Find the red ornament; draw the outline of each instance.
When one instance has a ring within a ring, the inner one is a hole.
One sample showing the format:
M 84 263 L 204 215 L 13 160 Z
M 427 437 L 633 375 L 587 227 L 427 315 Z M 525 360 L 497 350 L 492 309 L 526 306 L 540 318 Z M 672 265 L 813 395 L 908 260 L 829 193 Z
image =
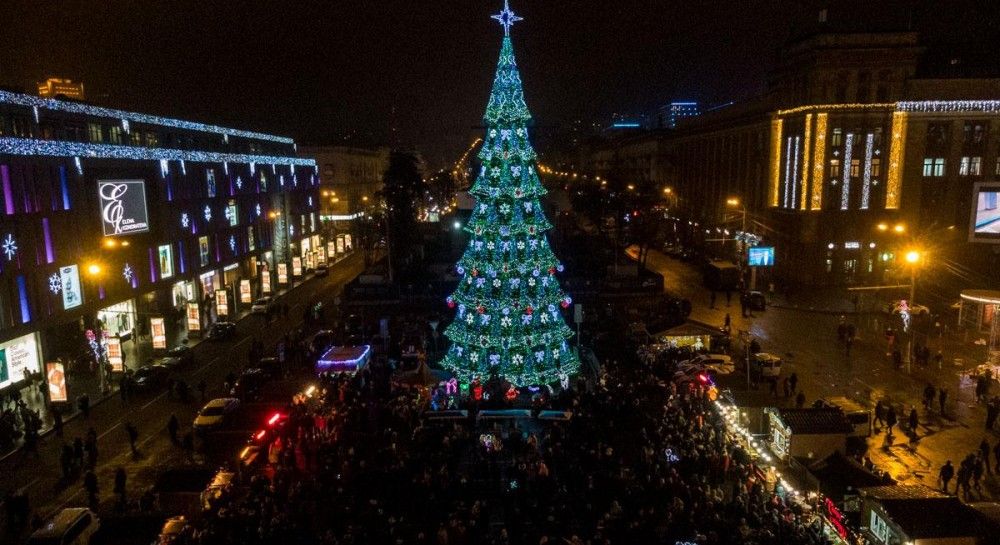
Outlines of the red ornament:
M 448 301 L 448 303 L 447 303 L 449 308 L 454 308 L 456 305 L 454 301 Z
M 547 270 L 550 275 L 554 275 L 556 271 L 556 269 L 555 267 L 551 267 Z
M 530 315 L 534 314 L 533 313 L 533 309 L 531 306 L 527 306 L 525 310 L 525 314 Z
M 477 310 L 479 314 L 483 314 L 485 311 L 485 307 L 481 305 L 477 307 Z
M 472 276 L 474 277 L 478 276 L 478 270 L 477 268 L 473 268 L 471 272 Z
M 563 300 L 561 303 L 562 308 L 568 308 L 569 304 L 570 303 L 566 300 Z

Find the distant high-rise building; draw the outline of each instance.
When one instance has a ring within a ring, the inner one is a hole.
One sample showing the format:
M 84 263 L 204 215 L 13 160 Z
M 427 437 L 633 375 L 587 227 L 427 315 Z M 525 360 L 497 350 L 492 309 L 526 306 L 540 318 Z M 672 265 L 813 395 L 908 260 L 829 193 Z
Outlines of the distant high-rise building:
M 658 128 L 676 128 L 677 124 L 681 119 L 696 116 L 701 113 L 697 102 L 672 102 L 661 107 L 657 115 L 657 124 Z
M 55 78 L 51 77 L 46 80 L 38 83 L 38 93 L 40 97 L 51 98 L 62 97 L 79 100 L 85 100 L 84 86 L 82 82 L 75 82 L 69 79 Z

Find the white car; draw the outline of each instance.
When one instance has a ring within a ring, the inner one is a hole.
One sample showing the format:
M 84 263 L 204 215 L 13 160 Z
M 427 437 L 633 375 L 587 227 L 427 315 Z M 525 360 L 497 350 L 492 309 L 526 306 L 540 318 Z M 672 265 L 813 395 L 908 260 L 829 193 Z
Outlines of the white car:
M 234 412 L 239 408 L 240 403 L 237 398 L 218 398 L 210 401 L 200 410 L 193 423 L 193 427 L 197 430 L 208 430 L 220 427 L 229 417 Z
M 735 371 L 735 365 L 730 356 L 721 354 L 702 354 L 679 364 L 679 369 L 690 368 L 698 368 L 710 370 L 719 375 L 725 375 L 730 374 Z
M 251 312 L 255 314 L 266 314 L 272 304 L 272 297 L 262 297 L 252 303 Z

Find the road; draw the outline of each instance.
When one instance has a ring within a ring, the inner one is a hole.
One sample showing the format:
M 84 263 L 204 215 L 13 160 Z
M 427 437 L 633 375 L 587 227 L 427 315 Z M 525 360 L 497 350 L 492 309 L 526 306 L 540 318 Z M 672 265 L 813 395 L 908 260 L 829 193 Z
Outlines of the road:
M 912 444 L 904 434 L 898 432 L 891 442 L 882 433 L 869 439 L 869 455 L 873 462 L 904 484 L 924 483 L 936 487 L 938 469 L 948 459 L 957 464 L 986 438 L 992 447 L 1000 438 L 998 433 L 984 430 L 985 408 L 974 403 L 974 384 L 960 381 L 958 368 L 946 361 L 941 371 L 932 365 L 928 369 L 895 370 L 886 353 L 886 342 L 872 316 L 851 317 L 860 332 L 849 356 L 835 334 L 839 316 L 829 313 L 771 307 L 752 318 L 741 318 L 738 294 L 734 294 L 732 305 L 727 307 L 724 294 L 717 297 L 715 309 L 710 308 L 710 292 L 703 286 L 700 273 L 692 266 L 651 249 L 646 267 L 664 276 L 664 290 L 671 295 L 690 300 L 693 308 L 690 319 L 721 327 L 728 312 L 731 317 L 733 331 L 747 330 L 759 340 L 764 351 L 782 355 L 784 359 L 783 375 L 798 374 L 800 390 L 807 396 L 807 405 L 819 398 L 830 396 L 844 396 L 861 401 L 873 408 L 877 400 L 888 398 L 909 408 L 916 405 L 920 416 L 917 441 Z M 926 414 L 920 401 L 924 387 L 929 383 L 938 388 L 947 388 L 949 397 L 944 418 L 936 411 Z M 989 497 L 1000 498 L 1000 483 L 993 477 L 986 483 Z M 745 388 L 745 382 L 734 377 L 727 377 L 734 389 Z M 776 399 L 776 406 L 788 405 L 791 400 Z M 629 253 L 634 259 L 635 249 L 630 247 Z
M 177 375 L 191 385 L 192 399 L 188 404 L 168 398 L 166 392 L 156 392 L 124 403 L 118 398 L 109 399 L 92 410 L 89 421 L 78 418 L 66 424 L 62 440 L 53 434 L 41 439 L 38 456 L 17 453 L 0 462 L 0 491 L 26 489 L 33 512 L 46 517 L 64 507 L 86 504 L 86 495 L 82 488 L 82 477 L 63 481 L 59 458 L 63 440 L 70 443 L 76 437 L 85 438 L 89 426 L 98 433 L 98 462 L 95 472 L 98 476 L 102 506 L 111 502 L 114 471 L 119 467 L 127 469 L 129 497 L 135 498 L 153 483 L 158 469 L 183 460 L 182 450 L 171 443 L 165 428 L 170 415 L 175 413 L 181 424 L 180 436 L 189 430 L 196 412 L 202 406 L 194 385 L 203 380 L 207 386 L 207 399 L 222 396 L 224 377 L 244 363 L 252 339 L 260 337 L 270 352 L 283 334 L 301 324 L 304 306 L 321 301 L 330 309 L 334 298 L 345 284 L 363 271 L 363 256 L 356 254 L 346 258 L 331 268 L 328 277 L 309 279 L 277 300 L 289 306 L 288 316 L 266 326 L 262 316 L 248 316 L 238 323 L 236 337 L 226 342 L 202 342 L 194 347 L 195 363 Z M 139 431 L 138 456 L 132 456 L 124 427 L 130 421 Z

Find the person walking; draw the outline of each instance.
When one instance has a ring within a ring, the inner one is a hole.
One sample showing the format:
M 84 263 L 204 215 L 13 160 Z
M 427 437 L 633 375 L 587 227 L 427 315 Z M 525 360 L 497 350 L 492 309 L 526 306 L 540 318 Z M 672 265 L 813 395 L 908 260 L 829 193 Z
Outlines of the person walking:
M 912 407 L 908 417 L 908 421 L 909 429 L 911 436 L 915 438 L 917 435 L 918 418 L 918 414 L 916 408 Z
M 886 417 L 887 435 L 888 437 L 892 437 L 892 428 L 897 424 L 898 420 L 896 412 L 894 407 L 891 404 L 888 409 Z
M 990 455 L 990 447 L 986 438 L 984 438 L 979 446 L 980 456 L 983 461 L 985 468 L 985 472 L 991 476 L 993 472 L 989 459 Z
M 955 470 L 951 460 L 947 460 L 945 464 L 939 469 L 939 480 L 941 483 L 943 492 L 947 494 L 949 491 L 949 481 L 953 478 Z
M 125 510 L 127 500 L 126 495 L 126 486 L 127 476 L 124 468 L 120 466 L 115 470 L 113 492 L 117 495 L 118 499 L 116 505 L 116 511 L 122 514 Z
M 99 486 L 96 474 L 92 470 L 88 470 L 85 475 L 83 485 L 88 497 L 88 505 L 95 509 L 98 505 Z
M 947 389 L 942 387 L 938 392 L 938 398 L 940 409 L 940 413 L 943 417 L 945 414 L 945 408 L 947 396 L 948 394 Z
M 98 456 L 98 451 L 96 433 L 92 434 L 88 432 L 87 438 L 84 445 L 87 453 L 87 465 L 90 469 L 96 467 Z
M 53 428 L 55 433 L 57 437 L 62 438 L 63 436 L 64 423 L 60 408 L 53 408 Z
M 931 407 L 931 404 L 936 396 L 936 390 L 932 384 L 928 383 L 924 390 L 923 399 L 924 407 L 925 411 L 930 411 Z
M 90 412 L 90 402 L 88 393 L 84 393 L 77 398 L 77 403 L 79 411 L 82 413 L 85 420 L 89 420 Z
M 125 425 L 125 430 L 130 446 L 133 457 L 138 456 L 138 452 L 136 448 L 136 441 L 138 437 L 138 431 L 136 427 L 128 420 Z
M 167 429 L 170 436 L 171 442 L 174 446 L 179 445 L 178 433 L 179 429 L 179 422 L 175 414 L 171 414 L 170 418 L 167 425 Z
M 882 400 L 878 400 L 875 407 L 875 420 L 878 424 L 880 429 L 885 426 L 886 410 L 886 406 Z
M 985 423 L 985 430 L 992 430 L 998 417 L 1000 414 L 1000 406 L 992 401 L 987 404 L 987 411 Z

